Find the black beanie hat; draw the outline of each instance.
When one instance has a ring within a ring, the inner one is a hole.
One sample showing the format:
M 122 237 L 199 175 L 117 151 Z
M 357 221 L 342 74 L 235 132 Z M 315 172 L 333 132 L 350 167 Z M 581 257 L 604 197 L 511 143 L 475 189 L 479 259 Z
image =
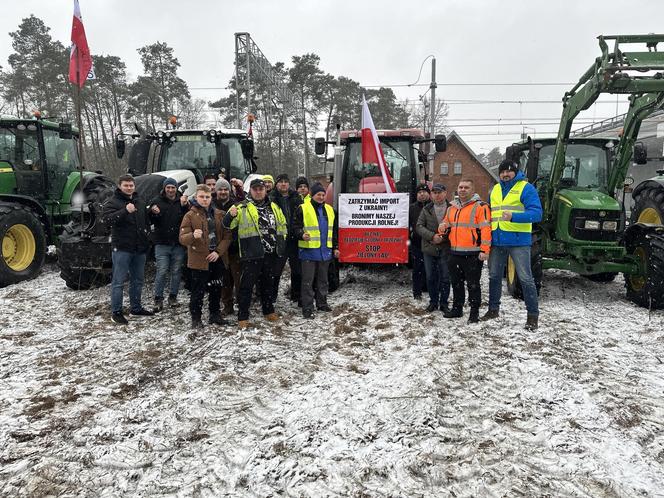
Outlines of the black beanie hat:
M 281 181 L 286 181 L 290 183 L 290 180 L 288 175 L 284 173 L 277 175 L 275 183 L 279 183 Z
M 310 193 L 310 195 L 313 197 L 316 193 L 320 192 L 324 192 L 325 194 L 325 189 L 321 183 L 317 182 L 311 186 Z
M 309 183 L 306 177 L 301 176 L 297 178 L 296 183 L 296 188 L 300 186 L 301 185 L 305 185 L 308 187 L 309 187 Z
M 510 160 L 506 159 L 500 163 L 500 164 L 498 169 L 499 173 L 503 171 L 509 171 L 518 172 L 518 167 L 516 163 Z

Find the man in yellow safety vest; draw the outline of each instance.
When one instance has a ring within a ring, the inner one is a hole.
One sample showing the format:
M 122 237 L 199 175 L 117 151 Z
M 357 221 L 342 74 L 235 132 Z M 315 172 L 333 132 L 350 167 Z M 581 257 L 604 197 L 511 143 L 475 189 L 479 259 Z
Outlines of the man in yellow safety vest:
M 510 160 L 504 160 L 499 166 L 499 174 L 500 182 L 493 187 L 490 197 L 492 234 L 492 246 L 489 261 L 489 309 L 482 318 L 483 321 L 498 318 L 503 277 L 508 258 L 512 259 L 522 289 L 527 311 L 526 329 L 533 330 L 537 328 L 539 314 L 537 289 L 532 273 L 531 262 L 532 224 L 542 221 L 542 207 L 537 191 L 527 180 L 523 172 L 519 171 L 517 164 Z

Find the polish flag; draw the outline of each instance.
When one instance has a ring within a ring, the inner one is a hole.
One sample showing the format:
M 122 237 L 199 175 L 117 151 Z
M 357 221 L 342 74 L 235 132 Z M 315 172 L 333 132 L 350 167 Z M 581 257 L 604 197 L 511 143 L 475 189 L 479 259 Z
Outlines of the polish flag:
M 366 100 L 363 95 L 362 112 L 362 128 L 361 132 L 362 148 L 362 162 L 365 164 L 377 164 L 381 172 L 383 180 L 385 185 L 386 193 L 396 193 L 396 189 L 395 184 L 387 166 L 380 143 Z
M 92 68 L 92 61 L 81 16 L 79 4 L 78 0 L 74 0 L 74 11 L 71 38 L 72 45 L 71 49 L 69 71 L 69 81 L 75 84 L 82 88 Z

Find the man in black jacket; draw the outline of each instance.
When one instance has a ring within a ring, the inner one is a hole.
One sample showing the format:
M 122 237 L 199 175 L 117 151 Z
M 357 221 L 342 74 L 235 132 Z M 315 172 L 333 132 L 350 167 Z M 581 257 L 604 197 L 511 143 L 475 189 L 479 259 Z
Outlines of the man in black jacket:
M 419 216 L 423 208 L 430 200 L 430 190 L 427 184 L 420 184 L 416 190 L 417 200 L 409 206 L 409 216 L 410 252 L 412 267 L 412 287 L 413 297 L 419 301 L 422 297 L 422 293 L 425 288 L 426 278 L 424 259 L 422 251 L 422 241 L 421 236 L 416 232 L 416 227 Z
M 135 191 L 135 183 L 133 177 L 129 174 L 120 176 L 118 183 L 118 187 L 113 195 L 104 206 L 103 213 L 103 220 L 112 227 L 111 239 L 113 268 L 111 290 L 111 309 L 113 322 L 124 325 L 128 323 L 122 312 L 124 282 L 128 274 L 130 281 L 129 287 L 130 307 L 130 315 L 150 316 L 154 313 L 143 308 L 141 302 L 141 297 L 146 257 L 149 246 L 147 216 L 147 210 L 145 204 Z
M 188 209 L 188 200 L 186 195 L 181 195 L 177 189 L 177 181 L 172 178 L 166 178 L 163 182 L 163 189 L 159 196 L 151 200 L 149 204 L 149 216 L 154 228 L 152 235 L 155 248 L 156 271 L 154 293 L 155 311 L 161 311 L 163 307 L 163 294 L 167 276 L 170 276 L 170 287 L 168 299 L 169 306 L 176 306 L 181 277 L 182 266 L 185 254 L 184 247 L 180 245 L 179 240 L 180 225 L 184 216 Z
M 286 253 L 284 257 L 279 258 L 275 269 L 274 284 L 272 295 L 273 300 L 276 301 L 281 276 L 287 259 L 290 267 L 291 281 L 290 299 L 295 302 L 300 302 L 301 274 L 301 264 L 298 255 L 298 241 L 293 234 L 292 227 L 293 217 L 297 208 L 303 201 L 299 194 L 294 190 L 290 188 L 290 181 L 287 174 L 279 174 L 276 179 L 276 187 L 270 194 L 270 200 L 280 207 L 287 221 L 288 232 L 286 249 Z
M 237 239 L 237 230 L 233 230 L 232 235 L 233 239 L 228 250 L 228 256 L 229 264 L 224 269 L 221 299 L 223 306 L 222 315 L 225 316 L 234 314 L 234 301 L 237 301 L 239 291 L 240 277 L 240 264 L 239 251 Z M 215 206 L 225 214 L 235 204 L 240 201 L 232 192 L 231 185 L 226 179 L 220 178 L 216 183 L 215 190 L 216 188 Z

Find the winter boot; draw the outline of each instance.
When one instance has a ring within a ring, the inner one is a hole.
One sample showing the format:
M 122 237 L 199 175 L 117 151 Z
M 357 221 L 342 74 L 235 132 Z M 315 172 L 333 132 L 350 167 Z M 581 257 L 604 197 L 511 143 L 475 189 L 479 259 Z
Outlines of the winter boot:
M 204 328 L 204 325 L 202 321 L 200 316 L 192 316 L 191 328 L 195 330 L 200 330 Z
M 169 295 L 168 300 L 168 306 L 173 307 L 177 307 L 178 305 L 177 296 L 173 295 Z
M 213 325 L 227 325 L 228 321 L 224 320 L 221 315 L 220 313 L 212 313 L 211 315 L 210 313 L 209 323 Z
M 470 324 L 474 323 L 478 323 L 480 321 L 479 314 L 479 310 L 477 309 L 471 309 L 469 314 L 468 323 Z
M 449 309 L 448 303 L 441 303 L 440 306 L 440 311 L 444 313 L 447 312 L 449 312 L 450 308 Z
M 122 312 L 118 312 L 112 314 L 111 320 L 115 323 L 119 325 L 126 325 L 130 322 L 126 319 Z
M 154 300 L 154 312 L 157 313 L 163 311 L 164 303 L 163 298 L 161 297 L 156 297 Z
M 534 330 L 538 329 L 538 315 L 527 315 L 527 320 L 525 325 L 525 329 L 528 330 Z
M 499 310 L 497 309 L 493 310 L 489 309 L 481 318 L 481 321 L 486 321 L 499 318 Z
M 313 319 L 314 317 L 313 310 L 311 309 L 306 308 L 304 309 L 303 310 L 303 317 L 306 319 Z
M 238 323 L 238 328 L 241 329 L 248 329 L 251 325 L 249 321 L 247 320 L 239 320 Z
M 425 309 L 426 312 L 432 312 L 438 309 L 438 304 L 433 303 L 429 303 L 429 304 Z
M 273 312 L 266 315 L 265 314 L 265 319 L 271 322 L 275 322 L 279 320 L 280 317 L 279 316 L 277 313 Z
M 463 316 L 463 312 L 462 309 L 453 307 L 448 312 L 444 312 L 443 315 L 444 318 L 458 318 Z
M 317 306 L 317 308 L 319 311 L 326 312 L 331 312 L 332 310 L 330 306 L 329 306 L 327 302 L 325 302 Z

